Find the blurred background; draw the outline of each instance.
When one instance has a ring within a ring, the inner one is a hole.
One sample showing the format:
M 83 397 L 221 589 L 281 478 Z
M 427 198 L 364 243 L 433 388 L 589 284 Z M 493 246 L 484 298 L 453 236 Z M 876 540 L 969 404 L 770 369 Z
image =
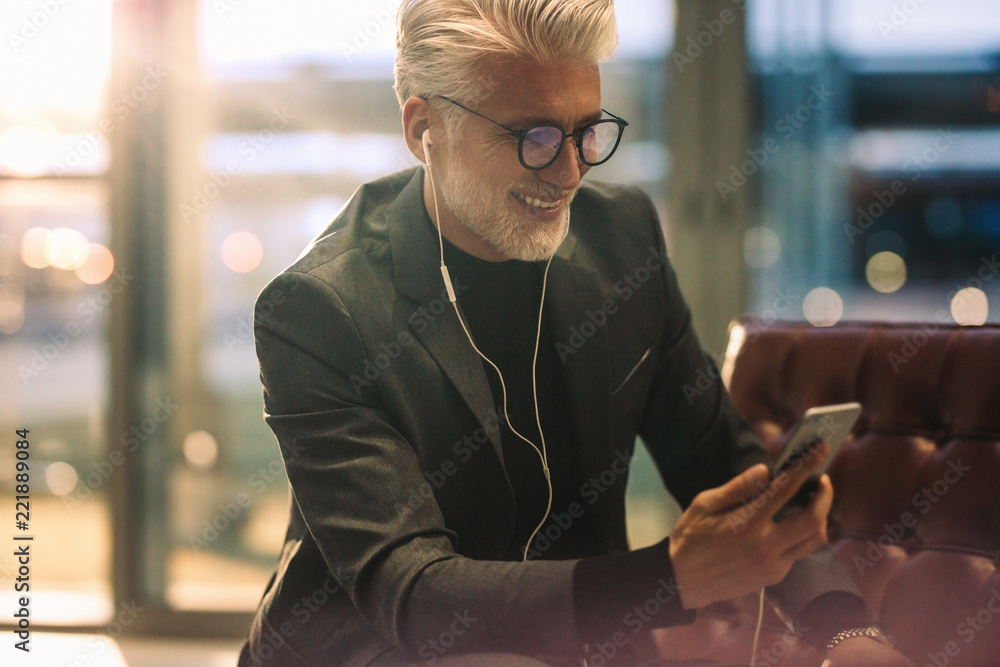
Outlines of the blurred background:
M 255 296 L 326 226 L 360 184 L 417 164 L 404 146 L 392 81 L 397 0 L 353 0 L 350 4 L 299 0 L 4 0 L 0 22 L 0 461 L 14 461 L 14 429 L 31 429 L 32 622 L 37 629 L 95 632 L 120 641 L 130 664 L 156 664 L 160 649 L 128 638 L 156 636 L 224 639 L 197 654 L 192 664 L 230 664 L 280 549 L 290 497 L 275 440 L 264 423 L 250 317 Z M 1000 13 L 990 0 L 626 0 L 616 3 L 622 49 L 603 69 L 604 107 L 631 122 L 617 155 L 588 178 L 638 185 L 655 200 L 705 347 L 720 360 L 731 318 L 749 312 L 762 322 L 803 318 L 821 327 L 852 318 L 978 324 L 1000 320 Z M 630 538 L 634 548 L 655 542 L 669 529 L 672 514 L 658 477 L 640 449 L 630 488 Z M 0 609 L 14 609 L 15 560 L 7 548 L 0 558 Z M 111 643 L 65 649 L 96 663 L 122 658 Z M 0 506 L 14 508 L 14 466 L 0 464 Z

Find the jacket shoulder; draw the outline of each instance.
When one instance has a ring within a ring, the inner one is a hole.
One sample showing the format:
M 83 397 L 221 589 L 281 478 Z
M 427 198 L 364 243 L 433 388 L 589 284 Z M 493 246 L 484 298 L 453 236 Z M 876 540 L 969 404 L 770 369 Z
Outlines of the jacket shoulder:
M 648 216 L 652 207 L 652 203 L 648 195 L 642 190 L 636 186 L 615 184 L 597 181 L 588 181 L 581 186 L 574 201 L 574 206 L 579 205 L 588 210 L 598 209 L 618 216 L 639 217 Z
M 576 238 L 575 253 L 586 252 L 592 262 L 602 264 L 608 262 L 613 266 L 617 262 L 634 262 L 636 256 L 648 253 L 650 249 L 663 250 L 663 233 L 655 207 L 647 194 L 637 187 L 597 182 L 590 182 L 580 188 L 572 205 L 570 226 L 572 235 Z
M 391 255 L 389 243 L 389 228 L 393 218 L 399 212 L 394 210 L 403 192 L 417 176 L 419 167 L 390 175 L 359 187 L 338 214 L 307 246 L 293 262 L 269 283 L 262 293 L 266 293 L 273 285 L 302 274 L 306 274 L 330 286 L 336 286 L 352 276 L 369 275 L 391 271 Z
M 414 168 L 365 184 L 358 188 L 344 207 L 323 231 L 318 234 L 286 270 L 290 272 L 310 273 L 322 279 L 324 273 L 333 270 L 350 255 L 357 254 L 359 259 L 363 256 L 375 261 L 386 254 L 389 241 L 389 226 L 393 215 L 392 211 L 402 193 L 415 177 L 418 168 Z

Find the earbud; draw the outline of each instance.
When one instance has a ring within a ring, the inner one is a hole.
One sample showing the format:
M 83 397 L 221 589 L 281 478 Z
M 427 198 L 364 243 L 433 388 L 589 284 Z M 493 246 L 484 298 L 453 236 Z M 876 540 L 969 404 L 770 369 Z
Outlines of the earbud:
M 423 133 L 422 138 L 422 142 L 424 154 L 425 161 L 429 167 L 431 163 L 430 150 L 431 143 L 430 142 L 430 131 L 428 127 Z

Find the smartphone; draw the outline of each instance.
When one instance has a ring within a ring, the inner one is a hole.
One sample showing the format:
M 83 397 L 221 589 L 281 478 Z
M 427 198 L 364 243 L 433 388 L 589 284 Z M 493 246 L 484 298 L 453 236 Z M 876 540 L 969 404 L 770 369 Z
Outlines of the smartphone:
M 775 465 L 772 479 L 783 471 L 796 472 L 809 464 L 821 442 L 827 442 L 830 446 L 830 453 L 820 466 L 816 468 L 791 499 L 774 518 L 779 520 L 807 506 L 810 498 L 818 488 L 819 480 L 850 433 L 862 410 L 862 406 L 856 402 L 814 407 L 807 410 L 793 431 Z

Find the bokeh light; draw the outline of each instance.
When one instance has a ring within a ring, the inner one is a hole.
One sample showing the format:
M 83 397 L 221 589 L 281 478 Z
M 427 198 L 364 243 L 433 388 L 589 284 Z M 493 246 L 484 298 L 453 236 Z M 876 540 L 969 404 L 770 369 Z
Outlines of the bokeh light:
M 839 322 L 843 314 L 843 300 L 835 290 L 827 287 L 819 287 L 810 291 L 806 296 L 803 303 L 803 313 L 805 317 L 813 326 L 820 327 L 832 326 Z
M 100 284 L 106 280 L 112 275 L 114 268 L 114 256 L 106 246 L 96 243 L 91 243 L 86 246 L 83 263 L 75 269 L 76 274 L 82 282 L 92 285 Z
M 257 268 L 261 263 L 263 256 L 263 245 L 256 235 L 245 231 L 240 231 L 232 234 L 223 242 L 221 253 L 224 264 L 231 270 L 237 273 L 247 273 Z
M 952 316 L 957 323 L 964 326 L 977 326 L 982 325 L 987 321 L 989 308 L 987 296 L 983 290 L 971 286 L 958 291 L 952 299 L 950 309 Z
M 45 251 L 50 232 L 47 228 L 36 227 L 26 231 L 22 238 L 21 245 L 21 258 L 23 263 L 30 268 L 45 268 L 50 264 L 46 258 Z
M 744 235 L 744 257 L 748 266 L 759 269 L 766 268 L 773 265 L 780 257 L 782 248 L 780 237 L 771 229 L 761 226 L 748 228 Z
M 9 334 L 15 333 L 21 329 L 25 320 L 24 308 L 22 303 L 13 299 L 2 299 L 0 302 L 0 333 Z
M 45 469 L 45 480 L 49 490 L 55 495 L 62 496 L 69 494 L 76 488 L 78 481 L 78 475 L 74 467 L 67 463 L 60 461 L 49 464 Z
M 897 291 L 906 283 L 907 273 L 905 261 L 898 254 L 888 251 L 883 251 L 872 256 L 867 263 L 865 272 L 867 281 L 872 288 L 882 293 L 891 293 Z
M 218 455 L 218 446 L 214 437 L 205 430 L 194 430 L 185 437 L 182 445 L 184 456 L 189 465 L 198 469 L 209 469 L 216 463 Z
M 87 239 L 82 233 L 76 230 L 65 228 L 55 228 L 47 237 L 45 243 L 45 258 L 48 264 L 59 269 L 72 270 L 82 265 L 86 259 Z

